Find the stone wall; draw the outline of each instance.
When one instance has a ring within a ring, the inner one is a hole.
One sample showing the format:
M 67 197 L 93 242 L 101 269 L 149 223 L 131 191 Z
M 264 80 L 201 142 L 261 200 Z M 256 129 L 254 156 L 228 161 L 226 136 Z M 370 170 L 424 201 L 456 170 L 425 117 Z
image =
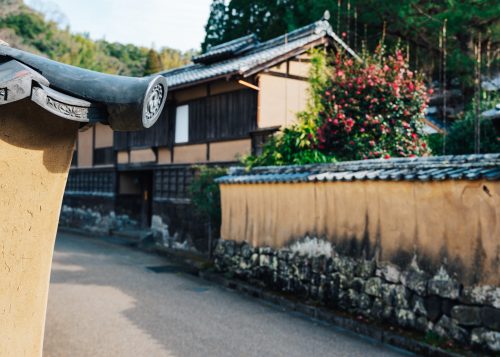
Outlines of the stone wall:
M 153 200 L 153 217 L 158 217 L 155 219 L 160 219 L 168 228 L 168 242 L 174 239 L 177 243 L 186 244 L 200 252 L 208 252 L 208 226 L 206 217 L 201 217 L 196 211 L 192 204 L 187 199 L 183 202 L 176 202 Z M 214 225 L 212 237 L 220 237 L 220 227 Z
M 241 243 L 227 240 L 220 240 L 215 251 L 215 266 L 221 272 L 228 272 L 242 279 L 265 285 L 271 289 L 293 294 L 298 297 L 378 321 L 382 320 L 390 324 L 432 335 L 464 345 L 471 345 L 491 351 L 500 352 L 500 287 L 488 286 L 463 287 L 456 278 L 448 273 L 447 266 L 443 265 L 432 273 L 425 272 L 418 266 L 416 256 L 404 270 L 388 262 L 380 262 L 375 256 L 373 259 L 355 258 L 339 253 L 329 241 L 307 237 L 281 248 L 254 247 L 245 242 Z
M 65 204 L 62 208 L 59 223 L 59 227 L 74 228 L 93 234 L 100 235 L 107 235 L 114 231 L 118 231 L 126 229 L 136 229 L 140 226 L 137 221 L 132 219 L 127 215 L 118 215 L 113 211 L 109 211 L 105 213 L 98 210 L 93 207 L 72 207 Z

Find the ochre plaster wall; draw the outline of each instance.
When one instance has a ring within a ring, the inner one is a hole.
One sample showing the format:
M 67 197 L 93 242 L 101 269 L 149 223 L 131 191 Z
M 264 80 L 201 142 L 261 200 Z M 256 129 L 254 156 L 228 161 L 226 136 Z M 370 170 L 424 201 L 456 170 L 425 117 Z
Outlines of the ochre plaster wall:
M 402 182 L 368 181 L 288 184 L 221 185 L 222 215 L 222 239 L 246 241 L 256 246 L 282 247 L 291 241 L 309 235 L 324 237 L 349 254 L 375 256 L 385 261 L 390 261 L 401 266 L 409 264 L 415 253 L 421 266 L 434 271 L 444 262 L 466 284 L 500 284 L 500 181 L 452 181 L 441 182 Z
M 167 148 L 163 147 L 164 148 L 158 148 L 158 163 L 161 164 L 168 164 L 172 162 L 171 157 L 171 150 Z
M 300 62 L 298 60 L 294 61 L 290 61 L 289 64 L 289 73 L 293 75 L 299 76 L 307 78 L 309 74 L 310 67 L 310 63 L 308 62 Z
M 251 139 L 245 139 L 243 140 L 236 140 L 232 141 L 218 142 L 210 143 L 210 161 L 214 162 L 229 161 L 236 161 L 241 156 L 250 153 L 251 149 Z
M 112 147 L 113 145 L 113 131 L 110 126 L 97 123 L 94 128 L 95 132 L 95 148 L 105 148 Z
M 27 100 L 14 104 L 0 106 L 0 279 L 0 356 L 41 356 L 50 271 L 55 237 L 64 189 L 75 143 L 79 123 L 56 118 L 45 112 L 35 104 Z
M 130 157 L 129 156 L 129 152 L 127 151 L 119 151 L 117 154 L 117 163 L 120 164 L 128 164 L 129 162 Z
M 87 168 L 92 167 L 93 163 L 93 128 L 89 128 L 78 133 L 78 145 L 77 152 L 78 158 L 77 162 L 79 167 L 83 168 Z
M 135 150 L 130 150 L 130 163 L 137 163 L 152 162 L 156 162 L 157 158 L 155 152 L 151 149 L 137 149 Z
M 260 89 L 259 93 L 258 124 L 258 128 L 263 128 L 275 126 L 286 126 L 290 125 L 296 121 L 296 114 L 305 109 L 307 101 L 309 85 L 307 81 L 278 77 L 264 74 L 259 77 L 259 85 Z
M 174 147 L 174 163 L 197 163 L 206 162 L 207 150 L 207 144 L 195 144 L 193 145 L 183 145 Z

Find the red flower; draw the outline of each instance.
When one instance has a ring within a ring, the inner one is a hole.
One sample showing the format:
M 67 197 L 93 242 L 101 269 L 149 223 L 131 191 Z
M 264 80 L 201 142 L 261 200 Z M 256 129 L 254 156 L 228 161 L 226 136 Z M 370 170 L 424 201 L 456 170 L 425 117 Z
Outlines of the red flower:
M 388 154 L 387 154 L 383 157 L 386 159 L 390 159 L 392 157 Z

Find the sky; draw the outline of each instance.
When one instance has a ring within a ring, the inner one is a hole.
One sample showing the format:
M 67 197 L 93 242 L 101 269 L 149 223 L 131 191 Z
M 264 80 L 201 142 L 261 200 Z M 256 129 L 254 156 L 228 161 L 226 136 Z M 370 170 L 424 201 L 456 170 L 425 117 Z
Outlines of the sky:
M 78 0 L 25 0 L 25 3 L 46 14 L 49 19 L 57 21 L 64 27 L 68 25 L 72 32 L 88 33 L 92 39 L 105 39 L 112 42 L 130 43 L 141 46 L 159 48 L 168 47 L 185 51 L 189 49 L 199 49 L 200 45 L 204 38 L 204 27 L 209 16 L 211 0 Z

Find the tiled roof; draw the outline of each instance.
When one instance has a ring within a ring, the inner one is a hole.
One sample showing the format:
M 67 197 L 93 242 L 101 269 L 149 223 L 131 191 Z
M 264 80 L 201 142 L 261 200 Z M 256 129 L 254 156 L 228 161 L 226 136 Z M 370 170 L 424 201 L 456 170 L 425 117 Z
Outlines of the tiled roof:
M 469 180 L 485 179 L 490 180 L 500 180 L 500 153 L 494 154 L 426 157 L 416 158 L 400 158 L 385 160 L 381 159 L 373 160 L 354 161 L 328 164 L 258 167 L 248 171 L 240 167 L 232 168 L 229 175 L 219 178 L 217 182 L 227 184 L 250 183 L 312 182 L 331 181 L 376 180 L 386 180 L 399 181 L 403 180 L 416 181 Z
M 212 48 L 206 53 L 194 59 L 198 62 L 204 62 L 203 58 L 207 59 L 212 55 L 235 52 L 235 56 L 215 63 L 197 63 L 160 73 L 165 76 L 170 89 L 218 77 L 229 75 L 240 75 L 244 77 L 254 74 L 254 70 L 268 64 L 272 65 L 275 60 L 287 55 L 297 55 L 301 50 L 306 51 L 307 46 L 325 37 L 332 39 L 339 45 L 343 47 L 352 55 L 357 58 L 356 54 L 335 34 L 327 21 L 322 20 L 296 30 L 282 36 L 260 43 L 250 41 L 250 35 Z M 242 48 L 242 43 L 248 42 L 248 46 Z
M 192 59 L 194 63 L 209 63 L 214 61 L 215 59 L 225 57 L 223 58 L 232 57 L 241 53 L 249 50 L 255 47 L 259 43 L 255 34 L 251 34 L 219 45 L 213 47 L 201 55 L 195 56 Z

